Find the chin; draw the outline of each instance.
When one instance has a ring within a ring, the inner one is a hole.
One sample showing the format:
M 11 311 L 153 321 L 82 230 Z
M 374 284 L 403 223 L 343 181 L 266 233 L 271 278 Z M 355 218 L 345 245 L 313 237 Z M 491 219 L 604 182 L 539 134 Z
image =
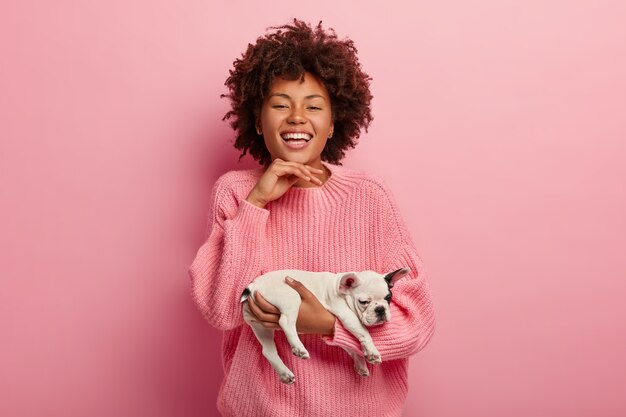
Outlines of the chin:
M 295 154 L 293 155 L 289 155 L 287 160 L 289 161 L 301 163 L 306 165 L 311 164 L 311 163 L 314 159 L 315 158 L 311 158 L 306 155 L 299 154 Z
M 380 321 L 378 321 L 375 317 L 372 322 L 367 318 L 363 318 L 362 321 L 363 324 L 368 327 L 371 327 L 380 325 L 386 322 L 386 320 Z

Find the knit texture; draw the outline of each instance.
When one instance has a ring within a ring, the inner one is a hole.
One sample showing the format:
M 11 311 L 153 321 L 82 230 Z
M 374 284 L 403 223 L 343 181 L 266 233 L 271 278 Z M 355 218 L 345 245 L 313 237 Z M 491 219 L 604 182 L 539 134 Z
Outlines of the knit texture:
M 333 174 L 322 186 L 313 188 L 292 188 L 280 198 L 260 208 L 244 200 L 263 172 L 262 168 L 229 172 L 221 176 L 214 185 L 205 243 L 199 249 L 188 271 L 192 282 L 192 295 L 201 312 L 212 325 L 224 331 L 222 346 L 222 361 L 225 377 L 218 395 L 218 408 L 224 417 L 315 416 L 401 416 L 408 389 L 408 357 L 424 347 L 434 331 L 434 316 L 423 264 L 407 231 L 395 201 L 386 185 L 374 176 L 339 166 L 325 164 Z M 279 356 L 297 377 L 294 385 L 284 385 L 262 353 L 262 349 L 250 328 L 243 320 L 240 301 L 242 290 L 256 277 L 266 272 L 282 269 L 339 272 L 370 270 L 385 273 L 406 266 L 411 268 L 411 274 L 397 282 L 392 291 L 391 321 L 368 330 L 382 357 L 382 365 L 368 365 L 370 377 L 363 377 L 354 372 L 352 359 L 341 347 L 361 352 L 360 342 L 337 321 L 333 337 L 306 334 L 299 336 L 311 355 L 309 361 L 294 357 L 282 330 L 274 333 Z

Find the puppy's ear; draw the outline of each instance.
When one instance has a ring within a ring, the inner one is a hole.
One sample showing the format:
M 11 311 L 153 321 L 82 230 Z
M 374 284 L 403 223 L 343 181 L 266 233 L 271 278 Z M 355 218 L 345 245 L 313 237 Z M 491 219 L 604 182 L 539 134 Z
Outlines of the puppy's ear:
M 404 277 L 407 276 L 410 271 L 410 268 L 406 267 L 404 267 L 390 273 L 386 274 L 384 278 L 390 289 L 394 286 L 395 282 Z
M 360 283 L 359 277 L 355 273 L 351 272 L 343 275 L 340 280 L 339 289 L 340 293 L 346 294 L 359 285 Z

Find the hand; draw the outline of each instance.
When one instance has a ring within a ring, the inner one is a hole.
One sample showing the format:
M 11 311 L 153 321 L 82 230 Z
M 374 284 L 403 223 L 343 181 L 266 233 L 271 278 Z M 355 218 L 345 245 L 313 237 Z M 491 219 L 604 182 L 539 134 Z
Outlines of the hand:
M 296 329 L 298 333 L 303 333 L 327 335 L 334 335 L 335 318 L 304 285 L 295 280 L 289 281 L 290 277 L 286 277 L 285 282 L 297 291 L 301 298 L 301 303 L 296 324 Z M 264 327 L 272 329 L 281 329 L 278 323 L 280 316 L 280 311 L 266 300 L 256 291 L 253 297 L 249 297 L 249 306 L 251 312 Z
M 287 192 L 295 183 L 301 179 L 311 182 L 318 185 L 324 184 L 316 175 L 322 175 L 324 171 L 302 163 L 285 161 L 279 158 L 275 158 L 259 179 L 256 184 L 247 197 L 247 201 L 262 208 L 269 202 L 277 199 Z

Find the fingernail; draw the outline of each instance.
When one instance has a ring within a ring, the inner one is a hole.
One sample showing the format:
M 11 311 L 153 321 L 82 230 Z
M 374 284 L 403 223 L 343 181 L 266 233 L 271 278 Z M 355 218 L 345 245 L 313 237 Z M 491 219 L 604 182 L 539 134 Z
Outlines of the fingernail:
M 295 281 L 291 278 L 287 276 L 285 279 L 287 282 L 292 283 Z

